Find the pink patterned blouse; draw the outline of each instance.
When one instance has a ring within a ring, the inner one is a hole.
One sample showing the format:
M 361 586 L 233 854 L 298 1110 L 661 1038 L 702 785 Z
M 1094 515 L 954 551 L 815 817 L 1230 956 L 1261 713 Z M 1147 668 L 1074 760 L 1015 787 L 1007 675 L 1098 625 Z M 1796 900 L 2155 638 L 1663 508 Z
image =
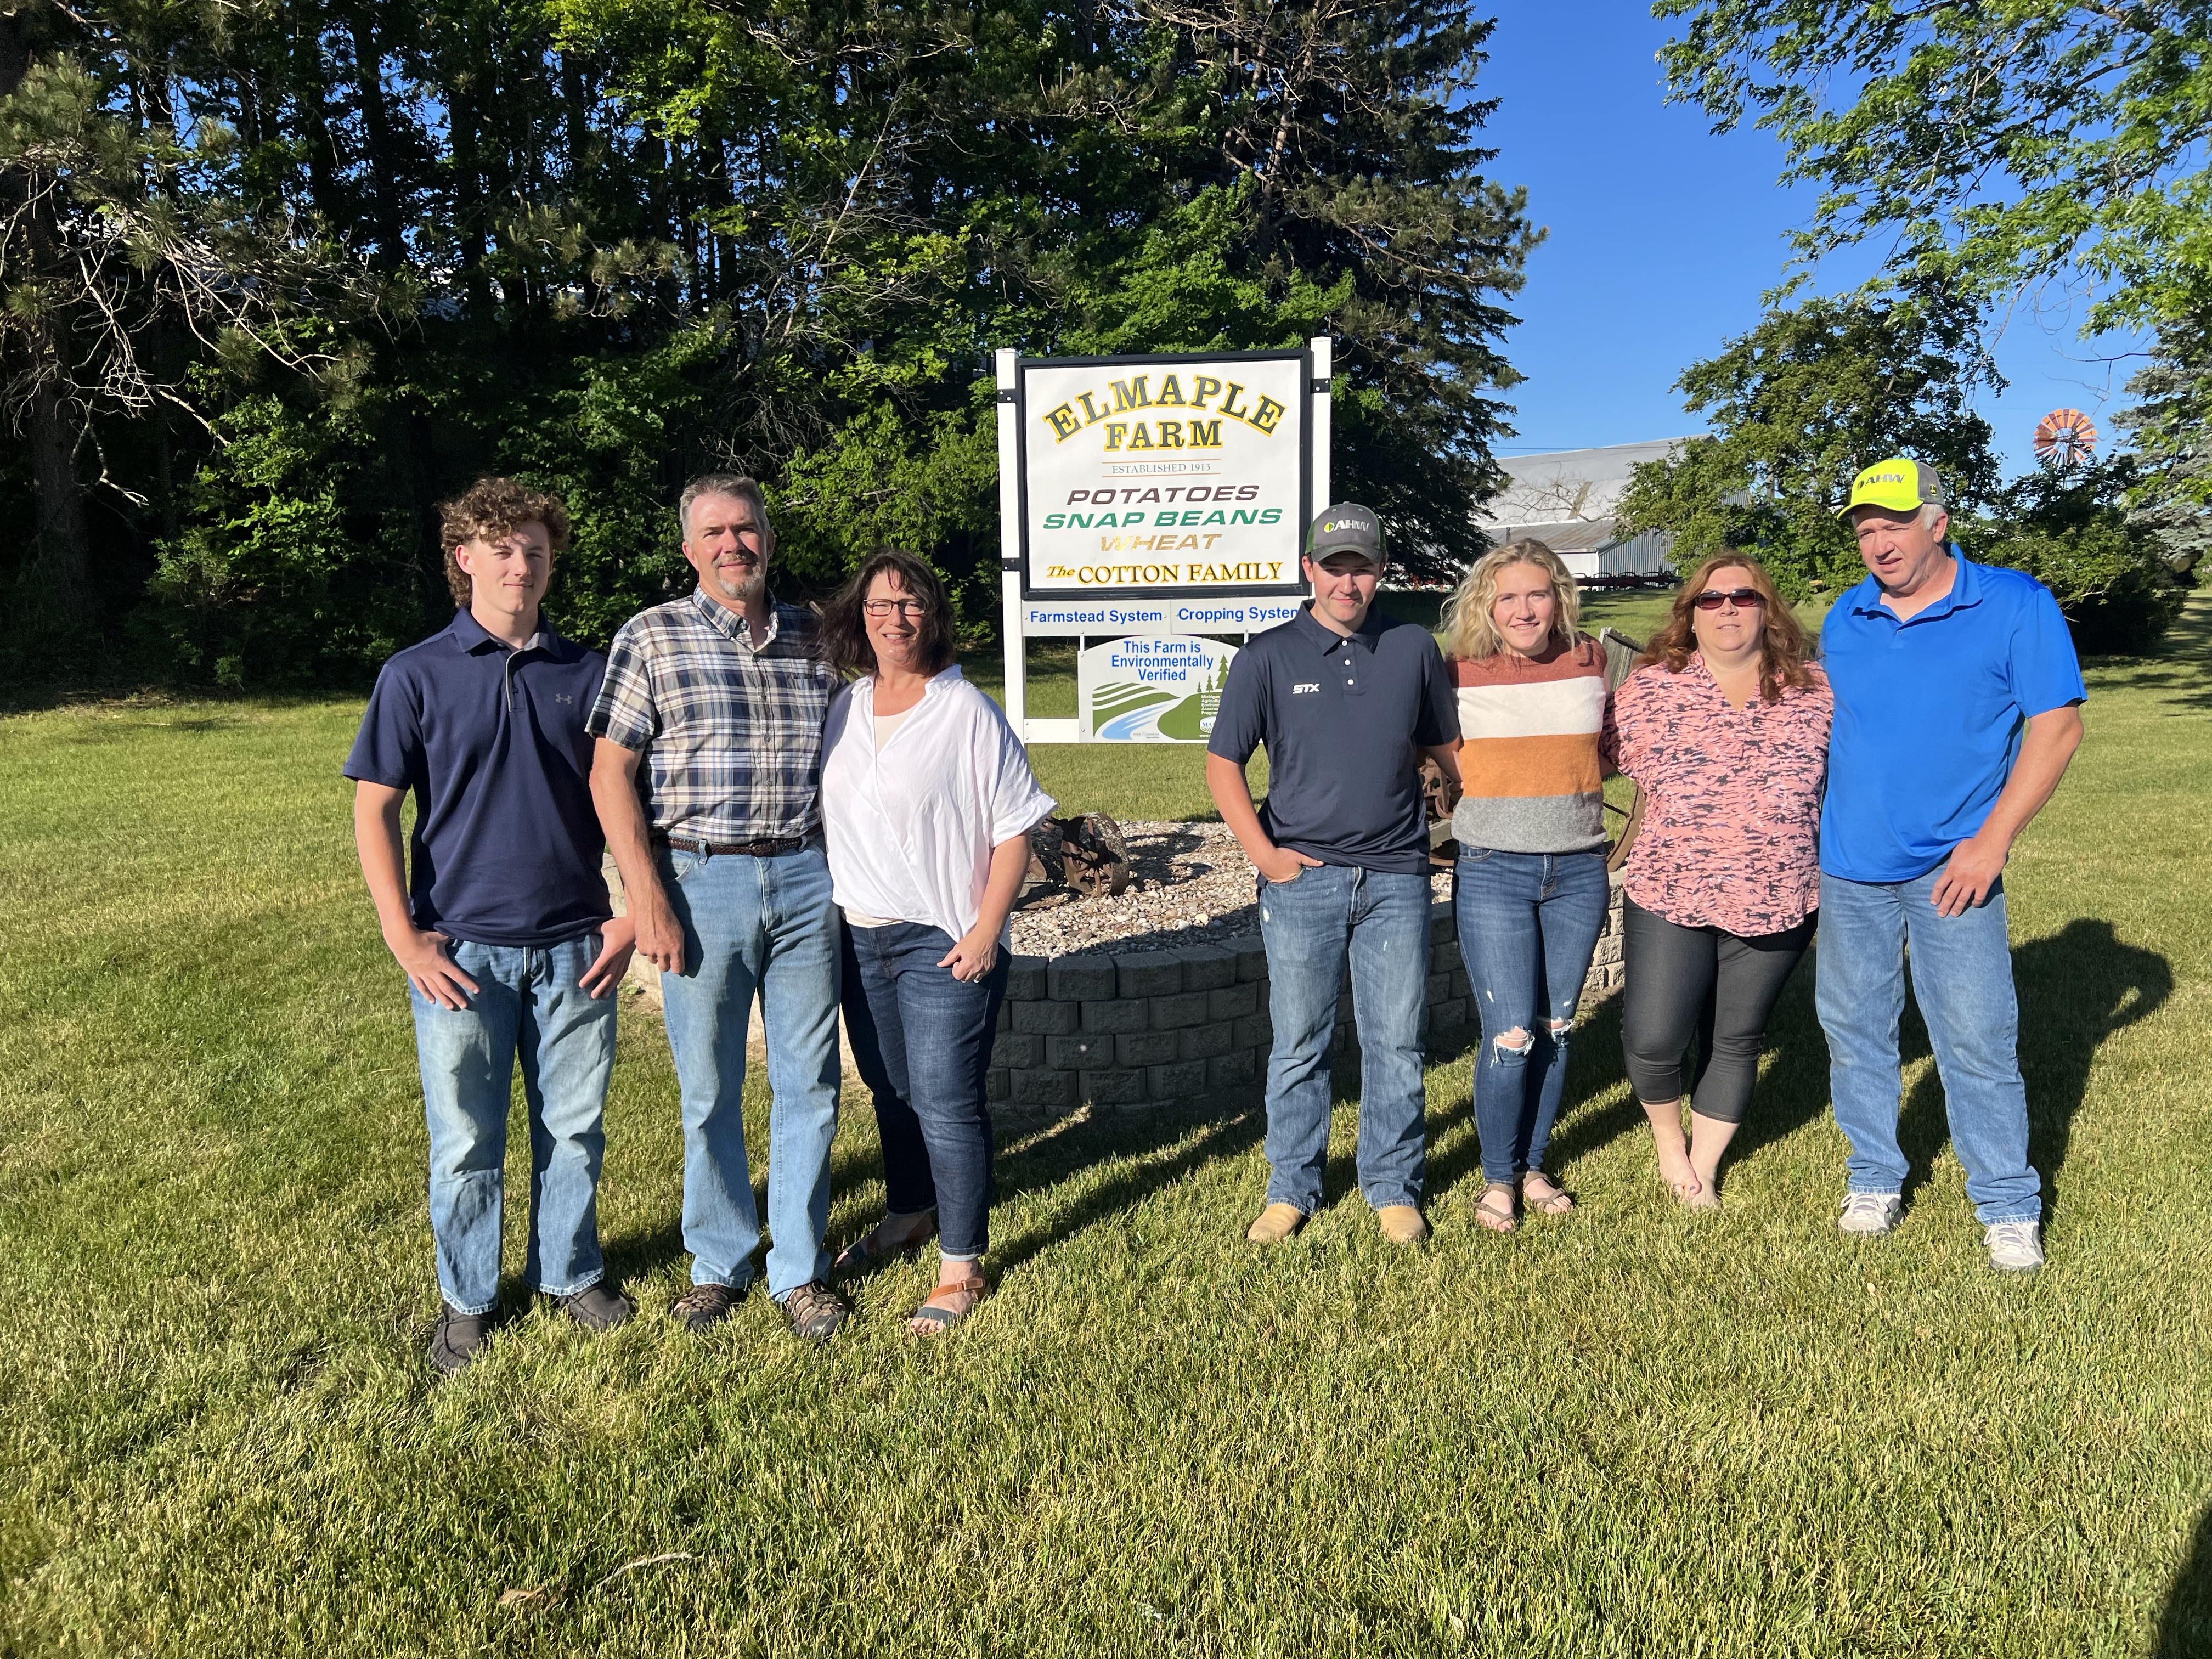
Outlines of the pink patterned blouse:
M 1655 663 L 1638 669 L 1615 692 L 1602 742 L 1607 759 L 1639 785 L 1646 796 L 1643 822 L 1625 868 L 1626 893 L 1644 909 L 1683 927 L 1715 927 L 1745 938 L 1793 928 L 1817 907 L 1819 878 L 1817 832 L 1833 705 L 1828 681 L 1816 665 L 1809 689 L 1784 688 L 1777 704 L 1755 696 L 1741 710 L 1731 707 L 1697 654 L 1679 674 Z

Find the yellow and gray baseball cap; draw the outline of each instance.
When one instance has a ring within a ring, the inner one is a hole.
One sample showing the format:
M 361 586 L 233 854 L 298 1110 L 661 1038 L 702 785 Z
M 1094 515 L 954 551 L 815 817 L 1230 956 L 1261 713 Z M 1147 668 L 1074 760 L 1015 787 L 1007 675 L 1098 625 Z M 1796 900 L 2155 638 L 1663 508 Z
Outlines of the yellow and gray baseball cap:
M 1938 471 L 1929 465 L 1900 455 L 1890 457 L 1861 471 L 1854 478 L 1846 501 L 1836 510 L 1844 515 L 1862 506 L 1877 506 L 1899 512 L 1911 512 L 1923 505 L 1944 506 L 1946 496 Z
M 1330 506 L 1311 522 L 1305 555 L 1317 563 L 1337 553 L 1351 553 L 1364 556 L 1378 567 L 1385 563 L 1385 539 L 1378 515 L 1364 506 L 1346 502 Z

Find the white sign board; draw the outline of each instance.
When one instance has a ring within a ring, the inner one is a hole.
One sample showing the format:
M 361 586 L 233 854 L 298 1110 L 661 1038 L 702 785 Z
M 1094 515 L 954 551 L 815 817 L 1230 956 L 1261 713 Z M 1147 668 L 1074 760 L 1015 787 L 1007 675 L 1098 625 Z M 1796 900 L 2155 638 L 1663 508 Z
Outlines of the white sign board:
M 1298 561 L 1307 517 L 1310 352 L 1190 356 L 1024 361 L 1018 367 L 1024 580 L 1029 595 L 1297 591 L 1302 580 Z
M 996 353 L 1006 713 L 1026 743 L 1127 739 L 1143 727 L 1150 740 L 1201 741 L 1166 729 L 1205 720 L 1164 713 L 1165 698 L 1134 702 L 1096 720 L 1090 691 L 1077 720 L 1028 718 L 1024 641 L 1036 636 L 1130 635 L 1158 646 L 1173 640 L 1205 653 L 1214 650 L 1200 635 L 1249 635 L 1291 620 L 1306 591 L 1299 561 L 1306 526 L 1330 489 L 1331 341 L 1316 336 L 1304 349 L 1088 359 L 1023 359 L 1012 349 Z M 1148 723 L 1143 708 L 1152 700 L 1164 710 Z
M 1078 696 L 1082 736 L 1089 741 L 1204 742 L 1210 734 L 1234 647 L 1214 640 L 1188 636 L 1120 639 L 1085 650 L 1078 657 Z
M 1027 599 L 1022 605 L 1022 629 L 1028 637 L 1102 636 L 1133 631 L 1176 634 L 1227 634 L 1249 635 L 1293 620 L 1301 605 L 1295 596 L 1255 599 L 1236 593 L 1200 599 Z

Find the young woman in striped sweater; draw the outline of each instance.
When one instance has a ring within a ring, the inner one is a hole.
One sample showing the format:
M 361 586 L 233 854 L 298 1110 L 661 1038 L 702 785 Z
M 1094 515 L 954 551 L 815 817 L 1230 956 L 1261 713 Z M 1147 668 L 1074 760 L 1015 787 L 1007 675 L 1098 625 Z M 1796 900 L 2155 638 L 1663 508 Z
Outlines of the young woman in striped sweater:
M 1578 604 L 1573 580 L 1559 557 L 1542 542 L 1526 538 L 1492 550 L 1476 562 L 1444 611 L 1448 671 L 1457 695 L 1462 739 L 1459 757 L 1465 793 L 1455 810 L 1458 939 L 1480 1013 L 1483 1041 L 1475 1069 L 1474 1102 L 1485 1182 L 1475 1218 L 1492 1231 L 1510 1232 L 1517 1225 L 1516 1197 L 1529 1213 L 1565 1214 L 1574 1201 L 1541 1167 L 1564 1088 L 1570 1033 L 1608 901 L 1599 742 L 1607 702 L 1604 652 L 1577 630 Z

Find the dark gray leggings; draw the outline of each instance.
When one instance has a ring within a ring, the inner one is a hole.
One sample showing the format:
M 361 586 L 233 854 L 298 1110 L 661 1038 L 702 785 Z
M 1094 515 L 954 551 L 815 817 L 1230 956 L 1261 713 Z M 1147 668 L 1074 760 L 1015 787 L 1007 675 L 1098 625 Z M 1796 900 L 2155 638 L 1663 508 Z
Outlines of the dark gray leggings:
M 1683 1060 L 1693 1036 L 1697 1042 L 1699 1068 L 1688 1091 L 1699 1116 L 1741 1124 L 1753 1092 L 1765 1027 L 1785 983 L 1813 939 L 1816 918 L 1809 916 L 1791 930 L 1744 938 L 1712 927 L 1680 927 L 1627 901 L 1625 907 L 1623 1046 L 1626 1068 L 1638 1100 L 1656 1105 L 1678 1101 L 1683 1097 Z

